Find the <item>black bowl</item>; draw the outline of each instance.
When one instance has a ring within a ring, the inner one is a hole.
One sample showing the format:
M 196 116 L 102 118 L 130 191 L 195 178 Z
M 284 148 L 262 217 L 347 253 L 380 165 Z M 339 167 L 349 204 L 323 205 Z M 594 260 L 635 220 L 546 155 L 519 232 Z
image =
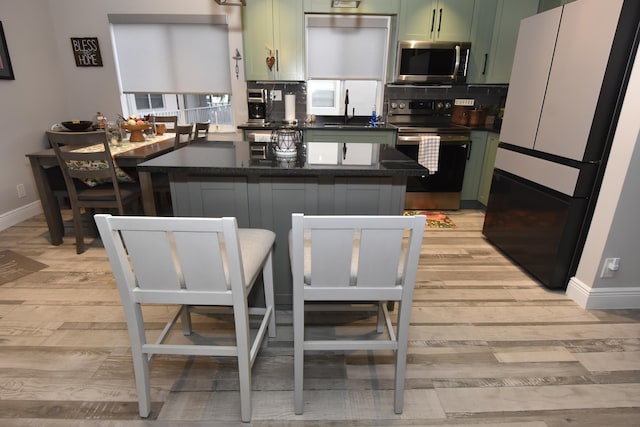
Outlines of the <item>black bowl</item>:
M 80 121 L 77 120 L 73 121 L 67 121 L 61 122 L 62 125 L 69 130 L 74 131 L 83 131 L 90 130 L 91 126 L 93 125 L 93 121 Z

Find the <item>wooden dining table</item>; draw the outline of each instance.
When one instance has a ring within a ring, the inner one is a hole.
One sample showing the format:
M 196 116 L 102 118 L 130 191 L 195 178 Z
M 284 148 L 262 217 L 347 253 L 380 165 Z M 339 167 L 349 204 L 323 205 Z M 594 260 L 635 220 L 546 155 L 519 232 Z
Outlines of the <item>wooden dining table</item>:
M 53 167 L 59 169 L 59 165 L 53 149 L 51 148 L 26 155 L 29 159 L 43 211 L 48 227 L 52 245 L 59 245 L 63 242 L 64 228 L 61 211 L 55 192 L 54 184 L 51 180 L 51 172 Z M 174 149 L 175 134 L 166 134 L 149 138 L 143 143 L 127 143 L 131 145 L 131 149 L 114 155 L 114 159 L 119 167 L 123 169 L 135 169 L 138 164 L 145 161 L 169 152 Z M 141 195 L 144 215 L 156 216 L 156 210 L 151 173 L 144 171 L 138 171 L 137 176 L 141 191 Z

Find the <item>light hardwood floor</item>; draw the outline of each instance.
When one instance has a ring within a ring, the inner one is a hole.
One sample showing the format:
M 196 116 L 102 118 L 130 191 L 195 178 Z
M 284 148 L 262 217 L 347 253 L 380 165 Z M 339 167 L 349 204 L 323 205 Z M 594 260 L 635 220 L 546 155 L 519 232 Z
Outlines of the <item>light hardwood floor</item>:
M 576 426 L 640 426 L 640 310 L 600 311 L 581 309 L 561 292 L 547 291 L 489 245 L 481 235 L 483 216 L 481 211 L 448 212 L 457 228 L 426 230 L 412 318 L 404 414 L 393 414 L 391 354 L 365 352 L 311 356 L 305 362 L 305 415 L 293 415 L 293 374 L 291 312 L 278 311 L 278 335 L 259 354 L 253 373 L 253 426 L 387 426 L 392 425 L 537 427 Z M 0 250 L 8 249 L 46 264 L 47 268 L 0 286 L 0 426 L 240 426 L 236 371 L 233 362 L 221 359 L 165 357 L 152 364 L 153 411 L 150 420 L 139 419 L 127 334 L 111 270 L 99 240 L 92 241 L 84 254 L 77 256 L 71 236 L 60 247 L 49 246 L 44 219 L 40 216 L 0 232 Z M 167 313 L 160 307 L 146 313 L 158 321 L 151 326 L 157 330 Z M 372 321 L 360 318 L 348 324 L 354 331 Z M 224 322 L 206 317 L 198 322 L 200 327 Z

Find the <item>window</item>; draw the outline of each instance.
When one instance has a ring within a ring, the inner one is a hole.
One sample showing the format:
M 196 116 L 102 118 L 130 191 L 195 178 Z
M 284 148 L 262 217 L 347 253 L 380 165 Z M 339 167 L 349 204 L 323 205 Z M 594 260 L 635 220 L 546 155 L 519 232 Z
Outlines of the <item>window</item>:
M 141 118 L 147 115 L 177 115 L 180 123 L 209 122 L 215 126 L 223 127 L 227 126 L 234 130 L 231 98 L 230 94 L 163 94 L 136 93 L 132 94 L 125 94 L 126 106 L 125 111 L 126 115 L 134 114 Z
M 345 98 L 346 90 L 349 90 L 349 96 L 348 115 L 367 116 L 371 114 L 373 106 L 379 105 L 377 101 L 383 95 L 382 90 L 384 86 L 378 80 L 309 80 L 307 83 L 307 114 L 341 116 L 345 114 Z M 380 111 L 377 107 L 375 111 Z
M 136 110 L 156 110 L 163 109 L 164 107 L 163 95 L 159 94 L 134 94 Z
M 348 115 L 369 116 L 374 108 L 380 112 L 384 95 L 383 91 L 386 78 L 387 53 L 389 49 L 390 17 L 373 15 L 334 15 L 308 14 L 306 18 L 307 109 L 307 114 L 328 115 L 345 115 L 345 92 L 349 89 Z
M 209 120 L 214 125 L 233 125 L 228 31 L 225 15 L 165 15 L 109 14 L 123 101 L 123 115 L 178 115 L 180 123 L 190 123 Z
M 307 74 L 309 79 L 348 79 L 379 80 L 384 81 L 386 72 L 387 56 L 389 45 L 389 34 L 390 18 L 386 16 L 358 15 L 306 15 L 306 58 Z

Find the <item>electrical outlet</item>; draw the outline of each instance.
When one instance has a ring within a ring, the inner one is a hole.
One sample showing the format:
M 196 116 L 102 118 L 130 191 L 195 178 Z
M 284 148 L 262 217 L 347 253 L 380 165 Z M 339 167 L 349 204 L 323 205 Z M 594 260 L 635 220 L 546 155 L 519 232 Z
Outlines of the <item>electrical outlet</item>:
M 459 106 L 474 106 L 474 99 L 455 99 L 454 104 L 454 105 Z
M 26 191 L 24 185 L 25 184 L 19 184 L 16 186 L 18 198 L 22 198 L 26 197 Z
M 601 271 L 600 278 L 609 278 L 613 277 L 619 269 L 620 265 L 620 258 L 605 258 Z
M 272 101 L 282 101 L 282 91 L 280 90 L 271 90 L 270 92 L 270 96 Z

